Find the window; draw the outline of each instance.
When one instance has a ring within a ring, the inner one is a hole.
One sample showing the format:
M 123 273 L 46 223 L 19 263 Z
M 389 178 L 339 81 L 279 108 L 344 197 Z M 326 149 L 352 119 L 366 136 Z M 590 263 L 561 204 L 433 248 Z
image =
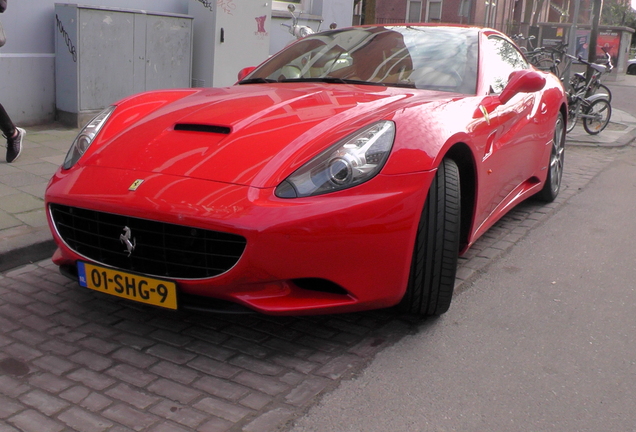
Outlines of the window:
M 407 22 L 414 23 L 421 22 L 422 8 L 422 0 L 409 0 L 408 4 L 407 17 Z
M 429 0 L 428 7 L 427 22 L 441 22 L 442 4 L 442 0 Z
M 514 45 L 499 37 L 489 37 L 487 45 L 487 54 L 493 61 L 488 64 L 489 72 L 489 80 L 492 93 L 500 94 L 507 84 L 510 73 L 516 70 L 527 69 L 529 66 L 523 56 Z

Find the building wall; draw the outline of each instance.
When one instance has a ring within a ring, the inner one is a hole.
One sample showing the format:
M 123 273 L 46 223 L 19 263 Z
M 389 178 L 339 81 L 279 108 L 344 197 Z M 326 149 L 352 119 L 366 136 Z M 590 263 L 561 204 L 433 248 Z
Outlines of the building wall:
M 0 70 L 4 76 L 0 83 L 0 101 L 14 121 L 21 125 L 41 124 L 55 120 L 55 53 L 54 38 L 58 30 L 55 24 L 55 3 L 65 3 L 59 0 L 9 0 L 7 11 L 0 15 L 0 20 L 7 36 L 7 44 L 0 49 Z M 144 10 L 163 13 L 188 14 L 188 3 L 201 0 L 81 0 L 74 3 L 90 6 Z M 326 30 L 331 22 L 337 22 L 338 27 L 351 26 L 353 10 L 353 0 L 308 0 L 313 15 L 325 18 L 321 28 Z M 284 12 L 281 18 L 273 18 L 272 33 L 270 39 L 270 54 L 274 53 L 294 39 L 279 23 L 289 21 Z

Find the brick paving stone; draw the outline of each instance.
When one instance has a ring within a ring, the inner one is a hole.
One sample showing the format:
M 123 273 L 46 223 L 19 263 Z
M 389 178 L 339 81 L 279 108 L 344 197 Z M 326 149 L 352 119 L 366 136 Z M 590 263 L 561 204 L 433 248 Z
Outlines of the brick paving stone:
M 183 428 L 170 422 L 163 422 L 153 427 L 148 431 L 150 432 L 190 432 L 190 430 L 188 429 Z
M 181 347 L 186 345 L 192 340 L 188 337 L 186 337 L 179 333 L 174 332 L 165 330 L 158 330 L 151 333 L 150 336 L 154 339 L 177 347 Z
M 280 367 L 267 361 L 263 361 L 255 359 L 245 355 L 239 355 L 230 359 L 229 363 L 235 366 L 261 374 L 265 375 L 274 376 L 280 374 L 284 369 Z
M 232 336 L 234 336 L 253 342 L 262 342 L 268 338 L 267 335 L 255 330 L 247 328 L 243 326 L 232 325 L 223 329 L 222 331 Z
M 217 399 L 208 397 L 194 404 L 194 408 L 206 413 L 208 413 L 231 422 L 236 423 L 252 413 L 253 411 L 249 409 Z
M 55 317 L 53 317 L 54 321 L 58 324 L 63 325 L 67 327 L 75 329 L 85 323 L 86 321 L 65 311 L 61 311 L 63 312 L 58 312 Z M 59 305 L 57 305 L 59 311 Z
M 299 407 L 303 406 L 316 397 L 328 387 L 333 382 L 328 379 L 324 378 L 313 377 L 303 381 L 288 394 L 285 398 L 285 400 L 288 404 Z
M 360 357 L 353 355 L 342 355 L 331 360 L 317 371 L 316 374 L 322 376 L 335 380 L 341 377 L 346 373 L 355 369 L 362 361 Z
M 156 357 L 152 356 L 135 349 L 125 347 L 119 349 L 112 353 L 112 358 L 138 368 L 146 369 L 154 364 L 159 363 Z
M 216 344 L 221 344 L 230 337 L 225 334 L 219 333 L 216 329 L 212 329 L 203 327 L 197 327 L 193 326 L 182 333 L 195 339 L 204 341 L 209 343 Z M 188 345 L 191 346 L 197 342 L 194 342 Z
M 100 394 L 96 392 L 92 392 L 78 404 L 80 406 L 92 412 L 97 412 L 101 411 L 113 403 L 111 399 L 107 398 Z
M 57 312 L 57 308 L 53 307 L 55 306 L 43 303 L 30 303 L 26 308 L 28 311 L 44 317 L 52 315 Z M 32 298 L 36 298 L 33 295 Z
M 33 329 L 40 331 L 45 331 L 50 328 L 56 326 L 55 322 L 48 319 L 42 318 L 35 315 L 30 315 L 20 319 L 20 323 L 21 323 Z
M 92 351 L 94 351 L 103 355 L 107 354 L 119 348 L 120 346 L 118 343 L 108 342 L 100 338 L 92 337 L 88 337 L 83 339 L 79 343 L 81 346 Z
M 16 308 L 12 305 L 0 301 L 1 306 L 0 307 L 0 317 L 1 315 L 0 321 L 1 323 L 4 319 L 17 320 L 25 316 L 31 314 L 24 309 Z M 8 331 L 8 328 L 2 327 L 4 331 Z M 2 297 L 2 293 L 0 291 L 0 298 Z
M 270 396 L 262 393 L 254 392 L 250 392 L 247 396 L 240 400 L 241 405 L 254 410 L 258 411 L 262 409 L 267 405 L 272 402 L 273 398 Z
M 15 331 L 21 328 L 19 323 L 15 323 L 5 318 L 1 317 L 0 318 L 0 328 L 2 328 L 4 333 L 5 332 Z
M 290 387 L 274 378 L 268 377 L 264 377 L 255 373 L 249 372 L 242 372 L 232 379 L 238 383 L 262 392 L 274 396 L 281 393 Z
M 36 407 L 41 412 L 50 417 L 69 406 L 69 403 L 59 398 L 50 395 L 39 390 L 35 390 L 24 394 L 19 397 L 19 401 L 26 405 Z
M 108 377 L 104 376 L 104 374 L 95 372 L 84 368 L 81 368 L 68 374 L 66 377 L 74 381 L 79 382 L 90 388 L 97 390 L 102 390 L 110 386 L 116 382 L 115 380 Z M 117 374 L 117 378 L 121 378 L 121 374 Z M 125 376 L 129 376 L 129 374 Z
M 178 364 L 184 364 L 196 357 L 196 354 L 187 352 L 180 348 L 175 347 L 162 344 L 158 344 L 151 347 L 147 350 L 147 353 L 165 360 Z
M 222 419 L 216 418 L 211 418 L 197 428 L 197 432 L 225 432 L 229 431 L 233 427 L 233 423 Z
M 145 338 L 134 335 L 123 333 L 125 334 L 119 334 L 114 336 L 113 339 L 121 344 L 136 350 L 141 350 L 153 345 L 155 342 Z
M 143 372 L 142 370 L 125 364 L 120 364 L 107 370 L 106 373 L 114 379 L 121 380 L 127 383 L 142 387 L 146 386 L 157 378 L 156 375 Z M 115 380 L 110 380 L 112 384 Z
M 88 388 L 83 386 L 78 385 L 67 389 L 60 393 L 60 397 L 72 402 L 78 404 L 87 397 L 89 396 L 92 390 Z
M 237 337 L 233 337 L 224 342 L 224 347 L 230 349 L 238 351 L 256 358 L 264 358 L 270 356 L 273 352 L 272 350 L 267 348 L 265 345 L 257 344 Z
M 224 361 L 236 354 L 236 351 L 229 349 L 227 349 L 209 342 L 200 340 L 192 342 L 185 347 L 186 349 L 195 353 L 203 355 L 219 361 Z M 220 340 L 224 341 L 227 340 L 227 337 L 224 337 Z
M 103 417 L 94 415 L 79 408 L 74 407 L 59 415 L 57 418 L 75 430 L 85 432 L 100 432 L 105 431 L 112 426 L 111 422 L 106 421 Z
M 16 342 L 7 346 L 3 349 L 3 354 L 10 357 L 14 357 L 21 360 L 26 361 L 31 361 L 43 355 L 41 351 L 30 347 L 21 343 Z
M 292 355 L 299 358 L 304 359 L 316 352 L 314 350 L 309 348 L 303 347 L 299 347 L 297 343 L 290 342 L 278 339 L 269 339 L 263 344 L 271 349 L 276 353 L 284 352 Z
M 53 374 L 47 373 L 43 373 L 35 375 L 29 377 L 29 384 L 31 385 L 50 392 L 56 394 L 70 387 L 74 384 L 73 381 L 63 378 L 57 376 Z M 2 387 L 2 383 L 0 378 L 0 390 Z
M 150 409 L 151 412 L 161 418 L 170 420 L 184 426 L 194 429 L 203 422 L 208 419 L 207 415 L 186 405 L 182 405 L 172 401 L 163 400 Z
M 294 386 L 301 382 L 302 380 L 307 378 L 305 374 L 302 374 L 297 372 L 291 371 L 292 372 L 288 372 L 281 376 L 279 378 L 280 381 L 287 384 L 291 386 Z
M 223 399 L 231 401 L 236 401 L 251 391 L 243 386 L 221 379 L 213 377 L 205 376 L 193 383 L 193 386 L 202 391 L 210 395 L 216 396 Z
M 207 374 L 221 378 L 231 378 L 242 370 L 238 368 L 212 359 L 200 356 L 188 363 L 187 365 L 205 374 Z
M 199 378 L 199 373 L 188 368 L 185 368 L 166 361 L 161 361 L 150 368 L 149 371 L 155 374 L 171 380 L 176 381 L 182 384 L 190 384 L 194 381 Z
M 163 378 L 159 378 L 151 383 L 147 388 L 150 391 L 156 394 L 181 403 L 186 404 L 190 403 L 201 395 L 201 392 L 191 388 Z
M 44 431 L 51 432 L 60 432 L 64 429 L 64 425 L 45 416 L 34 410 L 26 410 L 8 419 L 8 422 L 16 427 L 23 432 L 40 432 Z
M 139 410 L 134 409 L 125 404 L 116 404 L 103 411 L 103 415 L 107 418 L 115 422 L 118 422 L 125 426 L 137 431 L 147 430 L 150 426 L 161 420 L 157 416 L 151 415 Z
M 113 362 L 111 359 L 107 358 L 100 354 L 96 354 L 92 352 L 84 350 L 76 353 L 70 356 L 69 360 L 73 362 L 84 366 L 94 371 L 102 371 L 106 369 L 111 366 Z
M 117 323 L 113 327 L 119 330 L 128 332 L 138 336 L 145 336 L 154 331 L 156 328 L 148 324 L 139 322 L 134 320 L 125 320 Z M 138 313 L 134 312 L 135 318 L 138 318 Z M 119 311 L 118 316 L 124 315 L 123 313 Z M 129 312 L 130 310 L 125 309 L 124 312 Z
M 119 401 L 127 403 L 135 407 L 135 408 L 143 410 L 160 400 L 157 396 L 149 395 L 126 384 L 121 383 L 107 390 L 105 394 L 110 397 Z
M 37 332 L 31 329 L 22 328 L 11 334 L 11 337 L 29 346 L 35 346 L 40 344 L 50 339 L 45 335 L 40 332 Z
M 22 432 L 17 429 L 13 427 L 6 423 L 0 423 L 0 432 Z
M 293 413 L 292 409 L 282 408 L 277 408 L 261 415 L 252 421 L 243 428 L 243 432 L 273 432 L 279 430 L 281 426 L 289 420 Z
M 0 419 L 6 419 L 11 416 L 22 410 L 26 407 L 20 403 L 16 401 L 6 397 L 0 396 Z
M 287 368 L 292 369 L 304 374 L 308 374 L 315 370 L 319 368 L 320 365 L 316 363 L 308 361 L 288 355 L 279 354 L 271 357 L 270 360 L 276 364 Z

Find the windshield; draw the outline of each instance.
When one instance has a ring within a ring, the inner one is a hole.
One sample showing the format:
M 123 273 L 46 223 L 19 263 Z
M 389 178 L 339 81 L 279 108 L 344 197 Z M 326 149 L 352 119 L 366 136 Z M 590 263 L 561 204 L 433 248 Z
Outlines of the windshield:
M 362 27 L 322 32 L 307 37 L 279 52 L 245 78 L 239 84 L 264 82 L 318 81 L 383 85 L 474 94 L 476 90 L 477 48 L 477 30 L 468 28 L 416 26 L 387 26 L 383 27 Z

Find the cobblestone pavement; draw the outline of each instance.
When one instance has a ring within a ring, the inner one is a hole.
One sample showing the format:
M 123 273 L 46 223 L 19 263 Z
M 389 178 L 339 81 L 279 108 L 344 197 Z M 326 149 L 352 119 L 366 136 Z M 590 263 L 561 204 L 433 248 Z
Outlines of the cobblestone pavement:
M 388 311 L 314 317 L 280 318 L 257 315 L 215 315 L 184 312 L 167 312 L 128 303 L 83 289 L 59 274 L 49 259 L 15 269 L 0 275 L 0 432 L 140 431 L 161 432 L 199 431 L 203 432 L 230 431 L 263 432 L 284 430 L 322 395 L 361 370 L 379 352 L 410 333 L 435 324 L 435 320 L 419 321 Z M 545 205 L 532 201 L 521 204 L 497 224 L 459 261 L 457 295 L 468 289 L 475 278 L 530 230 L 537 227 L 622 152 L 619 148 L 567 147 L 563 190 L 554 204 Z

